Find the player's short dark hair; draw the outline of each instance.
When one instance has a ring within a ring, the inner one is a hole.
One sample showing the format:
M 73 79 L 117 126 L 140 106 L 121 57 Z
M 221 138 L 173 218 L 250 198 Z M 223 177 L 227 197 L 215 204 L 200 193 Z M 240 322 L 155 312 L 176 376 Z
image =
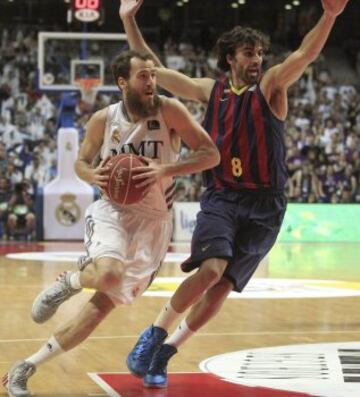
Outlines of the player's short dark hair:
M 127 50 L 129 51 L 124 51 L 117 56 L 113 61 L 111 66 L 113 75 L 116 85 L 118 84 L 118 79 L 121 77 L 127 80 L 130 78 L 131 60 L 133 58 L 137 58 L 145 61 L 150 60 L 154 60 L 150 53 L 131 50 Z
M 262 45 L 265 51 L 269 49 L 270 44 L 270 40 L 268 36 L 260 31 L 254 29 L 249 27 L 236 26 L 231 30 L 224 33 L 220 36 L 216 43 L 216 50 L 218 59 L 217 66 L 224 71 L 230 70 L 230 66 L 225 56 L 229 55 L 234 56 L 236 49 L 245 45 L 249 45 L 253 47 L 257 45 Z

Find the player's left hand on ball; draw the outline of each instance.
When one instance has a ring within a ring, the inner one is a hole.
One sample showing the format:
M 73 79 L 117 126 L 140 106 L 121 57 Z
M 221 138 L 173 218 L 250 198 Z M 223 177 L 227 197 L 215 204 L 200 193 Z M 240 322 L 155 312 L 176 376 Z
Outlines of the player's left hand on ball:
M 139 167 L 135 167 L 133 170 L 134 176 L 133 174 L 132 179 L 136 185 L 137 189 L 138 188 L 148 187 L 144 192 L 144 196 L 147 194 L 151 187 L 158 182 L 164 175 L 164 169 L 162 165 L 157 163 L 151 159 L 144 157 L 140 156 L 140 158 L 146 165 Z

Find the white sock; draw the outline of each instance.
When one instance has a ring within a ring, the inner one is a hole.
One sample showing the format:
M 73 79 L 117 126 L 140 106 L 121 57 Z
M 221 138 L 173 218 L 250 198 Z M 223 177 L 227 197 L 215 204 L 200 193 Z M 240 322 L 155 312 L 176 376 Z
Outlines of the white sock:
M 63 350 L 54 336 L 51 336 L 47 343 L 42 346 L 38 352 L 26 359 L 25 360 L 25 361 L 30 362 L 36 366 L 37 367 L 43 363 L 47 361 L 64 352 L 64 350 Z
M 170 301 L 168 301 L 161 311 L 154 323 L 153 325 L 164 329 L 167 331 L 171 325 L 181 314 L 181 313 L 176 312 L 173 308 Z
M 183 319 L 182 321 L 173 333 L 165 342 L 165 343 L 173 346 L 177 348 L 181 345 L 192 336 L 195 332 L 189 329 L 189 328 L 186 322 L 186 319 Z
M 76 289 L 80 289 L 82 288 L 81 284 L 80 279 L 81 272 L 79 271 L 78 271 L 71 274 L 70 279 L 70 284 L 72 288 Z

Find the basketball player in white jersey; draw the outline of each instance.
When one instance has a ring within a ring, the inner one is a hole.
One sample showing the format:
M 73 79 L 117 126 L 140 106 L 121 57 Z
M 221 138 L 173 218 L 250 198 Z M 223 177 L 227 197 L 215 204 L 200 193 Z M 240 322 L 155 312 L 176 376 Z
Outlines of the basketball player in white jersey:
M 64 273 L 35 299 L 32 311 L 33 320 L 40 323 L 47 321 L 56 311 L 60 304 L 85 288 L 94 288 L 96 292 L 76 317 L 54 332 L 48 341 L 33 355 L 16 363 L 3 380 L 11 397 L 23 397 L 31 395 L 27 388 L 27 381 L 39 366 L 61 353 L 72 349 L 88 337 L 97 326 L 117 304 L 130 303 L 148 287 L 166 253 L 172 231 L 171 209 L 175 188 L 173 177 L 198 172 L 217 165 L 219 161 L 219 153 L 207 134 L 178 100 L 156 95 L 156 78 L 155 65 L 150 55 L 129 51 L 118 56 L 113 65 L 113 73 L 116 81 L 123 94 L 123 100 L 95 113 L 89 121 L 76 164 L 77 174 L 84 180 L 103 189 L 108 179 L 103 161 L 95 168 L 91 167 L 93 160 L 99 153 L 102 160 L 121 152 L 134 152 L 147 158 L 147 166 L 139 167 L 133 179 L 138 186 L 146 186 L 147 192 L 139 203 L 118 208 L 105 197 L 95 202 L 87 209 L 85 243 L 91 262 L 81 271 Z M 178 160 L 181 139 L 192 151 L 185 160 Z

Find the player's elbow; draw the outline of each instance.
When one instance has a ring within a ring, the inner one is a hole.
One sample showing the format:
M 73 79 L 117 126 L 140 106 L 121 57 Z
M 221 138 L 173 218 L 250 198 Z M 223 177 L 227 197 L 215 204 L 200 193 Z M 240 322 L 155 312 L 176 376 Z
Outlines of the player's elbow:
M 74 164 L 74 168 L 75 172 L 77 175 L 77 176 L 81 178 L 82 172 L 82 161 L 79 159 L 77 159 Z
M 221 159 L 220 154 L 218 150 L 214 144 L 212 144 L 207 147 L 207 157 L 210 163 L 211 163 L 209 167 L 213 167 L 217 166 L 220 162 Z
M 79 158 L 75 161 L 74 165 L 74 169 L 76 174 L 80 179 L 85 180 L 85 181 L 90 183 L 88 180 L 87 176 L 88 172 L 86 171 L 90 168 L 90 164 L 80 158 Z
M 216 166 L 220 164 L 221 158 L 220 154 L 217 148 L 215 147 L 214 153 L 215 151 L 214 159 L 215 163 L 214 166 Z
M 298 59 L 297 64 L 302 66 L 304 70 L 319 57 L 320 53 L 317 49 L 308 48 L 303 50 L 298 50 L 297 53 Z
M 76 160 L 74 164 L 74 168 L 75 172 L 77 175 L 78 177 L 79 175 L 79 163 L 78 165 L 79 160 Z

